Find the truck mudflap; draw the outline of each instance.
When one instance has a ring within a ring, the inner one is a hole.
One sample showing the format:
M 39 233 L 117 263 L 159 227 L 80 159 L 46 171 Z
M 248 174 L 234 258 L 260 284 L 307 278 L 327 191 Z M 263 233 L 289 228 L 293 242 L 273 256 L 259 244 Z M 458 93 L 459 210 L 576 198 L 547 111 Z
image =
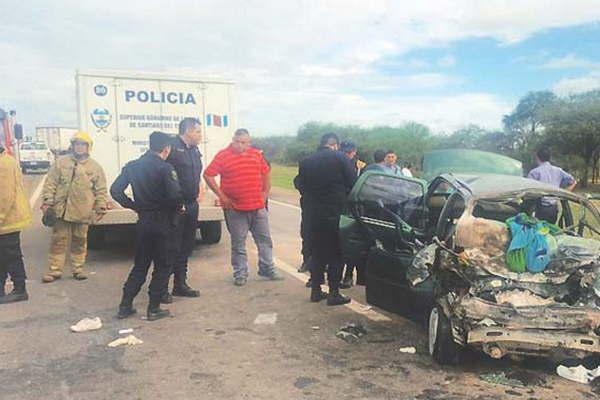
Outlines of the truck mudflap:
M 552 353 L 577 357 L 583 357 L 592 353 L 600 353 L 600 338 L 594 334 L 583 334 L 561 331 L 529 330 L 513 330 L 500 327 L 482 327 L 468 332 L 467 343 L 476 347 L 481 347 L 483 351 L 492 357 L 498 359 L 508 354 L 528 356 L 546 356 Z

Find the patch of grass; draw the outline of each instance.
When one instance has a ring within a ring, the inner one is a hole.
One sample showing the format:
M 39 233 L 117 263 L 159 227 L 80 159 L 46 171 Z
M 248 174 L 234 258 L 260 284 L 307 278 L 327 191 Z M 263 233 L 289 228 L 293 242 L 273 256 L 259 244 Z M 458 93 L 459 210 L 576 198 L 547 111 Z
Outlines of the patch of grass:
M 298 168 L 294 166 L 289 166 L 281 165 L 273 163 L 271 166 L 271 176 L 272 186 L 285 189 L 295 190 L 293 184 L 293 179 L 297 174 Z

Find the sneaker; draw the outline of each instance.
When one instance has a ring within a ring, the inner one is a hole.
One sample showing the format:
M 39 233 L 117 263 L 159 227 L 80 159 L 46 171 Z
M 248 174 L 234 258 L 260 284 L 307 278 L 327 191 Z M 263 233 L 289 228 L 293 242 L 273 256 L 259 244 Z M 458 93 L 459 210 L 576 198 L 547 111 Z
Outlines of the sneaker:
M 50 272 L 43 275 L 42 280 L 43 283 L 50 283 L 55 281 L 56 280 L 61 279 L 62 274 L 60 273 L 54 272 Z
M 234 278 L 234 285 L 237 286 L 242 286 L 246 285 L 247 281 L 247 278 L 243 277 L 236 277 L 238 278 Z
M 258 275 L 268 280 L 275 281 L 280 281 L 284 280 L 283 276 L 282 276 L 274 269 L 269 272 L 264 273 L 260 271 L 259 270 Z

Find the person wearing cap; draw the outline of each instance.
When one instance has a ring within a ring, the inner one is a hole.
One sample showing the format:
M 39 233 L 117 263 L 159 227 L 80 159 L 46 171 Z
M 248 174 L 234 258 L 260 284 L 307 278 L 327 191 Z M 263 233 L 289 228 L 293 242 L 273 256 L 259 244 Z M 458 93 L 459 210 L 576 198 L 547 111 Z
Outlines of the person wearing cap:
M 177 173 L 171 164 L 165 161 L 171 152 L 171 137 L 166 133 L 155 131 L 149 137 L 149 150 L 138 159 L 127 163 L 111 187 L 110 192 L 114 200 L 124 207 L 134 210 L 139 215 L 136 227 L 136 248 L 134 265 L 124 285 L 122 298 L 117 317 L 122 319 L 134 314 L 133 301 L 141 289 L 146 279 L 149 268 L 153 262 L 154 267 L 149 288 L 149 304 L 147 310 L 147 319 L 153 321 L 170 315 L 169 311 L 160 308 L 161 299 L 165 296 L 171 269 L 171 238 L 176 231 L 179 219 L 184 215 L 185 209 L 183 204 L 184 200 Z M 132 188 L 133 200 L 124 193 L 128 186 Z
M 84 268 L 87 251 L 87 234 L 89 224 L 100 220 L 106 212 L 107 202 L 107 188 L 105 175 L 101 165 L 90 157 L 93 143 L 89 135 L 84 132 L 77 132 L 71 139 L 71 153 L 58 158 L 48 172 L 42 193 L 42 202 L 41 209 L 45 216 L 51 215 L 55 218 L 46 218 L 53 221 L 49 258 L 49 271 L 43 275 L 42 282 L 49 283 L 61 278 L 66 260 L 66 254 L 70 253 L 73 279 L 82 280 L 88 279 Z
M 26 276 L 20 243 L 20 232 L 31 224 L 32 220 L 30 207 L 24 190 L 21 172 L 17 161 L 5 150 L 4 146 L 0 142 L 0 182 L 2 182 L 2 190 L 0 190 L 0 304 L 29 300 L 26 288 Z M 13 291 L 9 294 L 5 294 L 5 282 L 9 274 L 13 283 Z

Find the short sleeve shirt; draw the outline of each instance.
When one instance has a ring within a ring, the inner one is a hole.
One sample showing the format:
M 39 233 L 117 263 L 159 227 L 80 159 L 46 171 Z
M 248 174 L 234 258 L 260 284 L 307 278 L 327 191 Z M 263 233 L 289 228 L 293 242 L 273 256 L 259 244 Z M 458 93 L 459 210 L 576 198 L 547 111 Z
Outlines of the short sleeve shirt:
M 235 152 L 230 145 L 218 153 L 206 169 L 204 175 L 211 177 L 220 176 L 221 180 L 221 189 L 233 202 L 234 209 L 241 211 L 251 211 L 261 209 L 266 206 L 261 194 L 263 189 L 263 179 L 265 175 L 269 173 L 270 169 L 261 152 L 253 148 L 249 148 L 245 152 L 241 153 Z
M 547 162 L 545 162 L 530 171 L 527 177 L 550 185 L 557 188 L 562 188 L 571 185 L 575 180 L 572 175 L 562 169 Z M 547 197 L 543 197 L 542 204 L 548 205 L 555 204 L 557 200 L 555 198 Z

